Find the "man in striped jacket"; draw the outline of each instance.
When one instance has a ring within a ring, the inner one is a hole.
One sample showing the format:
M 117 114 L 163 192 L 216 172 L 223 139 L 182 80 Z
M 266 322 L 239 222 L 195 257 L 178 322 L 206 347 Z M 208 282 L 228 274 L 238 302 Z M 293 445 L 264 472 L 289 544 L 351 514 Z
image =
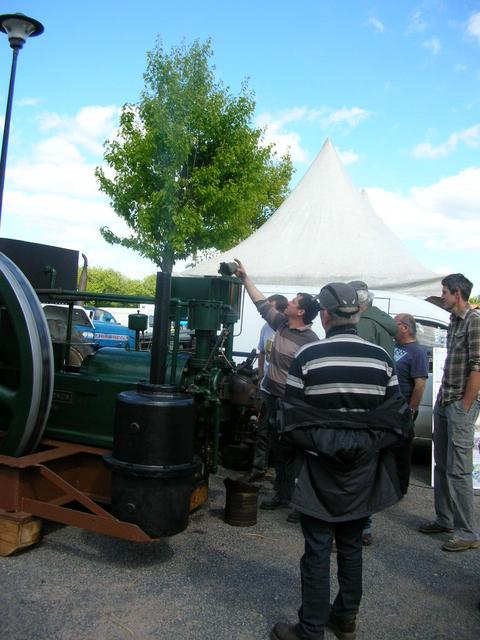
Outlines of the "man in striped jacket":
M 358 296 L 353 286 L 343 283 L 333 283 L 322 288 L 318 297 L 322 324 L 326 332 L 326 339 L 303 347 L 297 352 L 289 371 L 285 393 L 283 428 L 297 449 L 296 485 L 291 505 L 301 514 L 301 525 L 305 540 L 305 552 L 301 561 L 302 600 L 298 625 L 276 624 L 271 633 L 272 640 L 323 640 L 325 626 L 329 626 L 340 640 L 355 640 L 355 620 L 362 594 L 362 531 L 366 516 L 395 504 L 402 496 L 396 457 L 392 448 L 402 443 L 411 426 L 411 417 L 406 404 L 400 394 L 392 360 L 385 350 L 358 337 L 356 327 L 359 315 Z M 339 593 L 330 607 L 330 552 L 334 536 L 337 547 Z

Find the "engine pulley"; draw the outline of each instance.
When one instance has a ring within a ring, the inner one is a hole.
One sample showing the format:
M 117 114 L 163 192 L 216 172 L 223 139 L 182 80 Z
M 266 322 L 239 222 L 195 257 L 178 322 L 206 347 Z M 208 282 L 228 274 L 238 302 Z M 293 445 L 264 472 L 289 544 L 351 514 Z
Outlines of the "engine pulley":
M 50 409 L 52 399 L 54 374 L 52 346 L 47 322 L 38 298 L 28 280 L 19 268 L 4 254 L 0 252 L 0 430 L 4 432 L 4 436 L 0 443 L 0 454 L 18 456 L 33 452 L 43 433 Z

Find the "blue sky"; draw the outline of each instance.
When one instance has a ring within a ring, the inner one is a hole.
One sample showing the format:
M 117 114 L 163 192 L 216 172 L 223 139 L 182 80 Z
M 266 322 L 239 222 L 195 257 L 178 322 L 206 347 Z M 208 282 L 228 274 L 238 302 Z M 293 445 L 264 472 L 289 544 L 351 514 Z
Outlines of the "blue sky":
M 216 1 L 169 3 L 163 1 L 85 0 L 78 2 L 54 0 L 17 1 L 1 0 L 1 13 L 22 12 L 43 22 L 45 33 L 27 42 L 19 55 L 0 235 L 73 248 L 88 254 L 90 264 L 113 267 L 134 278 L 155 272 L 155 267 L 135 254 L 106 244 L 97 230 L 105 223 L 122 233 L 122 225 L 96 187 L 93 168 L 102 162 L 102 142 L 114 133 L 121 104 L 139 101 L 147 54 L 160 36 L 165 48 L 211 37 L 217 76 L 237 94 L 245 77 L 256 96 L 256 122 L 267 127 L 266 136 L 281 152 L 289 148 L 296 168 L 292 186 L 301 178 L 327 137 L 331 138 L 357 188 L 365 188 L 376 211 L 424 264 L 439 273 L 462 271 L 475 283 L 474 292 L 480 293 L 480 13 L 480 0 L 376 2 L 349 0 L 336 4 L 314 0 Z M 0 33 L 0 122 L 5 109 L 11 60 L 7 37 Z

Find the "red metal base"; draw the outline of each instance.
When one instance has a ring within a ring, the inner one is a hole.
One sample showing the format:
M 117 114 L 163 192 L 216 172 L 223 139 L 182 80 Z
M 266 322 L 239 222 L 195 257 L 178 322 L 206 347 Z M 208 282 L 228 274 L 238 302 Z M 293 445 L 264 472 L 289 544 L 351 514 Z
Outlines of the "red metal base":
M 45 439 L 41 441 L 36 453 L 17 458 L 0 455 L 0 519 L 13 520 L 19 523 L 25 522 L 33 516 L 128 540 L 140 542 L 155 541 L 137 525 L 118 520 L 99 504 L 109 505 L 110 501 L 111 479 L 111 472 L 104 464 L 102 459 L 107 450 L 81 445 Z M 207 498 L 207 482 L 194 491 L 191 502 L 191 509 L 199 507 Z

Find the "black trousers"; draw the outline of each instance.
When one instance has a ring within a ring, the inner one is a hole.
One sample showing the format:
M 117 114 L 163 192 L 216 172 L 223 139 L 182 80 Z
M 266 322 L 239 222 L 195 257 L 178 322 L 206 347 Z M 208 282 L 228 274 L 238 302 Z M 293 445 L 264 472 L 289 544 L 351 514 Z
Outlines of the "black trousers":
M 362 532 L 366 518 L 345 522 L 329 523 L 301 513 L 301 524 L 305 542 L 305 551 L 300 563 L 302 596 L 302 604 L 298 612 L 301 635 L 305 640 L 320 640 L 324 638 L 324 628 L 330 613 L 330 562 L 332 541 L 335 537 L 337 549 L 337 574 L 339 590 L 331 608 L 338 616 L 347 618 L 356 616 L 362 596 Z
M 272 446 L 275 463 L 275 475 L 276 473 L 274 488 L 277 495 L 281 500 L 287 503 L 291 501 L 295 484 L 295 464 L 296 452 L 294 447 L 278 435 L 276 420 L 277 412 L 277 396 L 269 395 L 266 401 L 268 419 L 270 431 L 272 435 Z
M 269 416 L 269 407 L 268 398 L 269 394 L 262 392 L 262 406 L 260 412 L 258 425 L 256 435 L 254 458 L 252 466 L 253 470 L 263 474 L 266 471 L 271 451 L 273 447 L 274 433 Z

